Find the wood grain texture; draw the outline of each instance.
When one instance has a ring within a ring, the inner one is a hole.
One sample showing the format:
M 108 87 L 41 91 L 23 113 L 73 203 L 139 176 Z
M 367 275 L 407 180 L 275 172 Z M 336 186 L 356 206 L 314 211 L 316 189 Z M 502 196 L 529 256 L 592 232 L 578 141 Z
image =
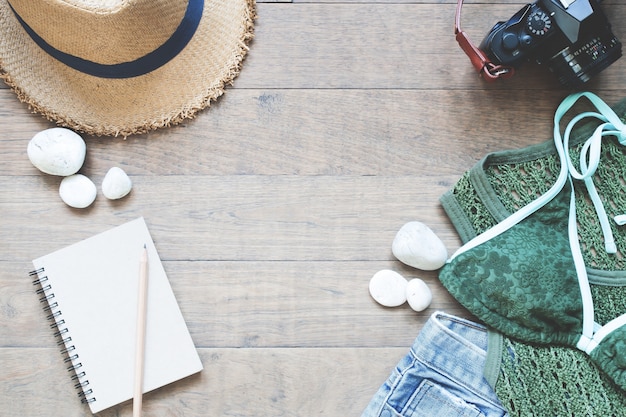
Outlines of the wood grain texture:
M 42 174 L 29 163 L 25 150 L 30 137 L 53 124 L 31 113 L 4 84 L 0 93 L 0 416 L 86 416 L 90 412 L 77 398 L 29 278 L 32 259 L 142 215 L 151 232 L 205 368 L 202 373 L 144 396 L 145 416 L 358 416 L 410 345 L 424 323 L 435 310 L 471 317 L 438 283 L 436 272 L 422 272 L 400 264 L 391 254 L 391 243 L 399 227 L 416 219 L 429 225 L 443 240 L 450 252 L 461 244 L 439 203 L 439 197 L 488 152 L 523 147 L 550 139 L 553 110 L 569 92 L 561 88 L 545 67 L 526 65 L 511 81 L 488 84 L 479 79 L 453 37 L 454 0 L 325 1 L 260 1 L 255 36 L 240 76 L 215 105 L 179 126 L 129 138 L 86 137 L 88 153 L 82 173 L 92 178 L 99 188 L 96 202 L 86 210 L 69 209 L 58 197 L 59 178 Z M 375 272 L 386 268 L 426 280 L 433 293 L 433 304 L 420 314 L 405 306 L 390 309 L 377 305 L 368 294 L 368 281 Z M 489 4 L 470 2 L 463 9 L 463 27 L 477 43 L 496 21 L 510 17 L 521 5 L 510 0 Z M 612 104 L 626 96 L 626 60 L 618 61 L 587 86 Z M 107 201 L 99 190 L 106 171 L 113 166 L 121 166 L 133 180 L 133 192 L 121 201 Z M 626 40 L 626 10 L 622 1 L 603 1 L 618 37 Z M 130 402 L 99 414 L 104 417 L 131 416 Z
M 372 380 L 383 382 L 390 372 L 388 364 L 397 362 L 406 352 L 406 348 L 354 348 L 350 349 L 306 348 L 241 349 L 237 348 L 199 348 L 199 355 L 205 367 L 203 372 L 144 396 L 144 416 L 230 416 L 253 417 L 260 416 L 353 415 L 367 405 L 367 400 L 378 387 Z M 11 382 L 0 385 L 3 413 L 10 409 L 11 415 L 61 417 L 74 417 L 90 415 L 89 411 L 81 406 L 55 349 L 42 348 L 29 350 L 12 348 L 3 348 L 3 360 L 12 365 L 3 378 L 11 378 Z M 131 415 L 133 405 L 129 402 L 97 414 L 104 417 Z M 363 378 L 365 365 L 369 377 Z

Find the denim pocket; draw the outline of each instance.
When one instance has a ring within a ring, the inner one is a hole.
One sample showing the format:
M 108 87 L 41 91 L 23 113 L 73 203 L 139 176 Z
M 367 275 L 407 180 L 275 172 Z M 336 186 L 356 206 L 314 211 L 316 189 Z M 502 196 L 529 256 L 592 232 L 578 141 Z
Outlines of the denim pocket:
M 423 380 L 416 389 L 411 394 L 404 389 L 409 387 L 401 384 L 397 387 L 398 389 L 388 399 L 387 406 L 392 407 L 394 412 L 390 415 L 390 409 L 386 407 L 381 414 L 381 417 L 470 417 L 485 417 L 485 415 L 476 407 L 451 393 L 444 388 L 428 380 Z M 394 397 L 396 394 L 402 398 Z

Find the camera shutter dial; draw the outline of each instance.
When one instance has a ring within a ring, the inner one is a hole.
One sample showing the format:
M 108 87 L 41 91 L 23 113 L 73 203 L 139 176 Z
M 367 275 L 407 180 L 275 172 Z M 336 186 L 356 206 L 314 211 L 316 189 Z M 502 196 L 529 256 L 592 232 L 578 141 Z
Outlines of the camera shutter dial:
M 552 21 L 550 17 L 547 13 L 542 10 L 535 10 L 528 18 L 527 23 L 527 27 L 530 33 L 536 36 L 540 37 L 548 34 L 552 26 Z

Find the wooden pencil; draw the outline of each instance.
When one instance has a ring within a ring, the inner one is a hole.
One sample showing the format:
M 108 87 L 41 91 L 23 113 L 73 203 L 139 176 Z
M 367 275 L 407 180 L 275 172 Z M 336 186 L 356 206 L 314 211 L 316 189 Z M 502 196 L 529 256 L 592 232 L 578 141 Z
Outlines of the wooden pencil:
M 134 384 L 133 407 L 133 417 L 140 417 L 142 413 L 143 380 L 144 368 L 145 335 L 146 331 L 147 298 L 148 280 L 148 261 L 146 244 L 144 247 L 140 258 L 139 279 L 139 289 L 137 313 L 136 343 L 135 360 Z

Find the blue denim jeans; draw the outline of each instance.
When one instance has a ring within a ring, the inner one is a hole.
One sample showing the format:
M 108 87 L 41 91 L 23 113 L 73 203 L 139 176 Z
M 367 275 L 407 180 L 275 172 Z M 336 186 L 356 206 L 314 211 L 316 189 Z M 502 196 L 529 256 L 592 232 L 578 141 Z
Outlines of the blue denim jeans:
M 483 376 L 488 344 L 488 335 L 485 327 L 467 320 L 436 311 L 429 319 L 419 334 L 409 352 L 398 364 L 388 379 L 379 389 L 361 416 L 365 417 L 508 417 L 491 386 Z

